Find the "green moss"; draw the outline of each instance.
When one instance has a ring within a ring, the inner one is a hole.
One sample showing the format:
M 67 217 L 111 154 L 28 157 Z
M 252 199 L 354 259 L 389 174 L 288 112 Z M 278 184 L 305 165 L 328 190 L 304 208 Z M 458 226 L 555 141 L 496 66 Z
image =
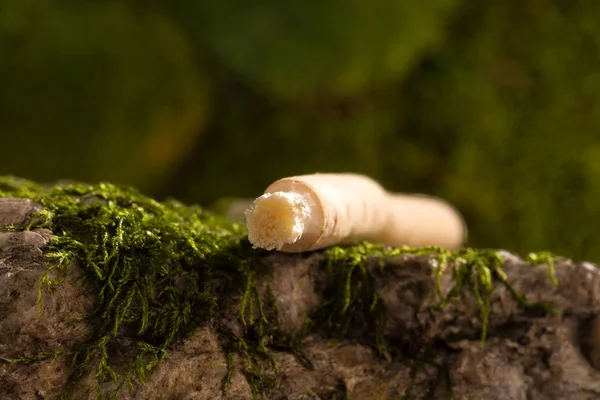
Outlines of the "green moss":
M 333 247 L 324 251 L 327 261 L 328 283 L 325 292 L 325 299 L 312 315 L 296 338 L 297 343 L 312 329 L 321 326 L 320 333 L 335 339 L 348 338 L 350 333 L 353 339 L 370 346 L 382 357 L 390 350 L 383 331 L 386 320 L 386 311 L 376 291 L 376 277 L 384 267 L 384 260 L 407 255 L 427 255 L 435 269 L 435 278 L 438 301 L 432 311 L 440 310 L 464 294 L 472 293 L 480 309 L 481 321 L 480 343 L 483 347 L 486 339 L 491 300 L 494 288 L 494 281 L 504 285 L 524 308 L 539 308 L 548 313 L 556 313 L 551 306 L 540 303 L 531 303 L 520 293 L 513 288 L 502 268 L 504 261 L 497 250 L 485 249 L 480 250 L 468 248 L 452 251 L 439 247 L 409 248 L 411 247 L 393 248 L 367 243 L 356 246 L 348 247 Z M 415 351 L 404 355 L 408 357 L 411 368 L 411 380 L 402 399 L 410 399 L 415 381 L 419 371 L 424 365 L 431 365 L 437 368 L 443 383 L 447 383 L 449 395 L 453 398 L 452 383 L 448 374 L 447 366 L 435 359 L 433 350 L 427 346 L 420 346 L 417 342 Z M 547 264 L 549 279 L 554 285 L 558 284 L 555 275 L 554 264 L 559 258 L 548 252 L 530 253 L 524 260 L 531 264 Z M 442 291 L 440 279 L 445 270 L 453 267 L 453 284 L 445 295 Z
M 76 184 L 54 187 L 45 187 L 13 178 L 0 178 L 0 197 L 18 197 L 29 198 L 42 204 L 44 208 L 25 229 L 47 227 L 55 234 L 48 253 L 49 267 L 40 281 L 38 295 L 43 318 L 43 300 L 46 293 L 62 283 L 73 261 L 84 271 L 81 282 L 99 295 L 94 310 L 81 318 L 95 324 L 94 335 L 89 342 L 70 352 L 58 349 L 31 357 L 0 358 L 3 362 L 22 363 L 68 355 L 73 362 L 72 389 L 90 372 L 96 376 L 98 398 L 105 397 L 99 387 L 109 380 L 117 383 L 116 397 L 121 389 L 144 382 L 149 371 L 164 358 L 171 344 L 212 320 L 228 360 L 228 372 L 223 385 L 228 388 L 236 355 L 255 396 L 259 397 L 277 382 L 278 365 L 269 353 L 268 348 L 293 352 L 302 364 L 310 368 L 310 361 L 302 353 L 301 339 L 310 332 L 318 332 L 335 339 L 349 338 L 371 346 L 382 355 L 388 346 L 384 337 L 385 307 L 377 295 L 375 281 L 385 259 L 410 254 L 431 256 L 432 262 L 437 263 L 436 278 L 439 301 L 437 308 L 442 308 L 468 290 L 474 294 L 481 312 L 482 324 L 481 341 L 485 340 L 493 282 L 498 281 L 505 285 L 525 307 L 535 306 L 513 289 L 502 269 L 503 260 L 496 251 L 465 249 L 453 252 L 440 248 L 390 248 L 366 243 L 350 247 L 333 247 L 325 250 L 327 277 L 324 300 L 300 331 L 292 336 L 282 334 L 270 282 L 273 270 L 257 261 L 266 253 L 250 248 L 244 228 L 194 206 L 188 207 L 175 201 L 157 202 L 129 188 L 103 183 L 96 185 Z M 127 371 L 116 370 L 111 350 L 120 332 L 135 332 L 135 352 Z M 240 331 L 219 324 L 219 313 L 232 305 L 239 307 Z M 555 257 L 548 253 L 528 255 L 529 262 L 549 264 L 549 276 L 555 282 L 553 264 Z M 439 279 L 444 270 L 453 267 L 454 283 L 447 295 L 442 293 Z
M 464 248 L 453 252 L 440 247 L 409 248 L 411 247 L 393 248 L 373 244 L 366 243 L 352 247 L 333 247 L 324 251 L 328 261 L 329 287 L 329 294 L 316 312 L 313 318 L 326 323 L 327 330 L 345 338 L 351 326 L 354 332 L 359 325 L 364 331 L 363 339 L 380 353 L 386 351 L 383 333 L 386 312 L 376 292 L 375 279 L 376 275 L 383 267 L 382 260 L 405 255 L 428 255 L 435 268 L 435 280 L 439 303 L 433 308 L 440 310 L 466 292 L 472 293 L 480 310 L 482 322 L 481 342 L 484 343 L 487 333 L 487 326 L 494 281 L 499 282 L 507 288 L 523 307 L 542 307 L 551 312 L 550 308 L 542 304 L 533 304 L 526 300 L 524 296 L 513 288 L 502 268 L 504 261 L 497 250 Z M 547 264 L 550 282 L 557 284 L 554 272 L 554 261 L 558 259 L 549 252 L 528 254 L 526 261 L 532 264 Z M 453 284 L 446 294 L 442 293 L 440 279 L 443 273 L 449 267 L 453 268 Z M 379 260 L 378 269 L 369 268 L 369 260 Z
M 62 282 L 72 261 L 76 261 L 85 273 L 83 281 L 99 289 L 96 309 L 87 317 L 97 325 L 96 334 L 92 341 L 72 355 L 79 367 L 72 378 L 74 383 L 93 368 L 99 385 L 109 379 L 131 386 L 133 376 L 143 383 L 146 373 L 163 358 L 170 344 L 177 338 L 204 324 L 214 316 L 221 294 L 244 286 L 243 297 L 255 302 L 256 294 L 251 284 L 255 273 L 243 227 L 228 222 L 197 207 L 186 207 L 174 201 L 158 203 L 128 188 L 122 188 L 108 184 L 90 185 L 77 184 L 45 189 L 30 182 L 5 179 L 0 180 L 0 197 L 26 197 L 39 202 L 45 207 L 44 219 L 38 218 L 35 227 L 48 227 L 56 235 L 50 246 L 50 267 L 40 282 L 39 295 L 41 306 L 46 289 L 51 289 Z M 137 353 L 131 370 L 119 377 L 112 366 L 108 346 L 124 328 L 137 330 Z
M 233 370 L 233 359 L 235 355 L 239 356 L 242 363 L 243 371 L 252 391 L 253 396 L 260 398 L 264 392 L 276 384 L 276 375 L 279 371 L 278 362 L 268 353 L 268 348 L 277 348 L 281 350 L 292 350 L 289 340 L 281 331 L 274 297 L 270 285 L 272 274 L 267 271 L 260 271 L 261 265 L 255 264 L 257 269 L 249 274 L 241 290 L 240 289 L 239 320 L 242 325 L 243 335 L 236 334 L 224 327 L 219 327 L 225 350 L 228 354 L 228 373 L 224 381 L 224 389 L 228 388 Z M 256 284 L 258 275 L 266 279 L 268 283 L 266 293 L 262 293 Z

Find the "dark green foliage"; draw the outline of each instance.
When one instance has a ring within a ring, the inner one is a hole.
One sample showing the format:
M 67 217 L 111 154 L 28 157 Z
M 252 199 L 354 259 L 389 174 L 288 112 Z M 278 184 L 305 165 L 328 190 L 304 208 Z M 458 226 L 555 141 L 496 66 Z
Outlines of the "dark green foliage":
M 152 12 L 136 13 L 120 2 L 69 2 L 0 0 L 0 132 L 2 136 L 2 170 L 40 180 L 69 179 L 112 180 L 148 188 L 156 184 L 178 159 L 205 119 L 207 90 L 204 76 L 193 63 L 190 47 L 177 27 L 161 15 Z
M 481 2 L 471 3 L 452 34 L 444 50 L 429 57 L 408 86 L 411 95 L 418 99 L 407 125 L 409 129 L 417 129 L 433 143 L 429 146 L 444 169 L 431 184 L 467 214 L 474 244 L 505 247 L 519 251 L 548 249 L 573 257 L 596 260 L 600 255 L 595 239 L 600 215 L 597 205 L 600 200 L 600 159 L 598 155 L 597 134 L 599 123 L 598 68 L 600 64 L 600 23 L 592 16 L 600 12 L 598 3 L 590 1 L 561 2 L 541 1 Z
M 380 174 L 381 166 L 378 156 L 383 149 L 382 139 L 393 136 L 394 118 L 388 108 L 370 106 L 358 107 L 349 115 L 333 108 L 329 110 L 305 109 L 294 112 L 287 110 L 268 108 L 266 112 L 253 105 L 254 99 L 246 96 L 231 101 L 226 115 L 223 115 L 219 133 L 207 138 L 203 145 L 209 150 L 199 159 L 195 160 L 186 175 L 206 185 L 187 185 L 177 192 L 184 200 L 210 203 L 215 200 L 213 188 L 217 187 L 223 195 L 254 197 L 261 193 L 271 182 L 285 176 L 320 171 L 345 171 L 357 168 L 366 173 L 376 176 Z M 264 117 L 260 126 L 254 126 L 254 115 L 262 111 Z M 231 179 L 224 179 L 221 171 L 231 171 Z M 221 147 L 228 149 L 226 158 L 220 151 Z
M 319 95 L 329 97 L 356 95 L 368 88 L 397 83 L 422 55 L 440 41 L 444 24 L 450 12 L 460 2 L 456 0 L 395 1 L 375 0 L 370 2 L 330 0 L 322 2 L 290 1 L 286 2 L 268 1 L 191 1 L 177 0 L 164 2 L 183 23 L 195 43 L 216 55 L 220 63 L 262 92 L 266 92 L 285 99 L 309 99 Z

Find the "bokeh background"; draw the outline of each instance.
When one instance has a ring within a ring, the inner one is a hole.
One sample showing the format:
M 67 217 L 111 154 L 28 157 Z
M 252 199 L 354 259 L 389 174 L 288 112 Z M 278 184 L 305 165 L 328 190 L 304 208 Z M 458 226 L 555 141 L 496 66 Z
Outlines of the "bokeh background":
M 578 259 L 600 262 L 600 54 L 600 2 L 596 0 L 318 0 L 117 0 L 0 0 L 0 172 L 43 182 L 70 179 L 94 182 L 103 180 L 132 185 L 157 198 L 175 197 L 186 202 L 210 205 L 222 197 L 256 197 L 272 181 L 283 176 L 313 172 L 352 171 L 371 175 L 391 190 L 439 195 L 454 203 L 466 216 L 470 229 L 470 245 L 508 249 L 522 253 L 544 249 Z

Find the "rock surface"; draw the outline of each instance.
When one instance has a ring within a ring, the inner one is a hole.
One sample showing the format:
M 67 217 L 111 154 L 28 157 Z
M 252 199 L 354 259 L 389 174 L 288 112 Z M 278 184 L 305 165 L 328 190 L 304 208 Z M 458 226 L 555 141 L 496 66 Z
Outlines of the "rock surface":
M 316 333 L 308 335 L 302 342 L 304 362 L 298 356 L 270 345 L 269 352 L 279 365 L 279 371 L 265 370 L 263 394 L 266 399 L 323 400 L 450 399 L 491 399 L 506 400 L 547 399 L 600 399 L 600 329 L 595 316 L 600 312 L 600 272 L 594 265 L 566 260 L 556 264 L 557 287 L 551 284 L 546 266 L 532 266 L 513 255 L 504 252 L 504 270 L 516 290 L 524 294 L 528 301 L 550 304 L 560 311 L 557 315 L 522 306 L 504 285 L 495 282 L 486 342 L 480 345 L 482 322 L 477 302 L 471 294 L 465 294 L 439 311 L 430 310 L 436 303 L 434 267 L 427 257 L 407 256 L 388 261 L 376 275 L 376 287 L 387 313 L 384 329 L 389 351 L 383 356 L 354 339 L 351 330 L 346 340 L 333 342 Z M 38 286 L 47 269 L 45 254 L 51 232 L 44 230 L 0 232 L 0 400 L 43 400 L 58 399 L 69 383 L 70 359 L 60 354 L 88 340 L 94 328 L 91 322 L 75 321 L 94 307 L 95 290 L 76 281 L 80 277 L 77 265 L 70 265 L 66 281 L 44 297 L 43 315 L 38 304 Z M 145 384 L 122 392 L 117 398 L 143 400 L 252 399 L 251 386 L 241 367 L 243 359 L 234 356 L 229 386 L 224 390 L 223 383 L 228 373 L 227 355 L 222 347 L 216 323 L 210 323 L 174 344 L 167 356 L 149 374 Z M 295 333 L 323 298 L 324 256 L 319 253 L 301 256 L 272 253 L 261 261 L 274 271 L 271 284 L 283 332 Z M 26 200 L 2 200 L 0 204 L 0 222 L 6 225 L 24 224 L 38 206 Z M 127 349 L 135 338 L 123 331 L 114 353 L 124 364 L 128 361 Z M 75 399 L 96 398 L 96 394 L 84 385 L 74 392 Z M 237 316 L 233 310 L 222 314 L 222 322 L 235 327 Z M 56 357 L 22 363 L 18 359 L 56 353 Z M 441 279 L 442 290 L 447 291 L 451 282 L 449 271 Z M 110 382 L 100 389 L 108 393 L 115 386 Z M 82 382 L 92 382 L 93 373 Z

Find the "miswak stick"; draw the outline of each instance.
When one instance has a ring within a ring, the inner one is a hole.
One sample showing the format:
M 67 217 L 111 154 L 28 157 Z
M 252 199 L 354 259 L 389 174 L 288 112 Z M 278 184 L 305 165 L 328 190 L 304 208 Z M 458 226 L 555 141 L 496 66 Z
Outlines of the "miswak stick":
M 271 184 L 245 213 L 249 240 L 255 248 L 288 252 L 305 252 L 342 244 L 353 244 L 365 241 L 400 247 L 404 245 L 416 247 L 431 245 L 455 249 L 462 246 L 466 238 L 466 227 L 462 217 L 455 208 L 441 199 L 420 195 L 411 195 L 390 193 L 374 180 L 362 175 L 347 173 L 324 173 L 283 178 Z

